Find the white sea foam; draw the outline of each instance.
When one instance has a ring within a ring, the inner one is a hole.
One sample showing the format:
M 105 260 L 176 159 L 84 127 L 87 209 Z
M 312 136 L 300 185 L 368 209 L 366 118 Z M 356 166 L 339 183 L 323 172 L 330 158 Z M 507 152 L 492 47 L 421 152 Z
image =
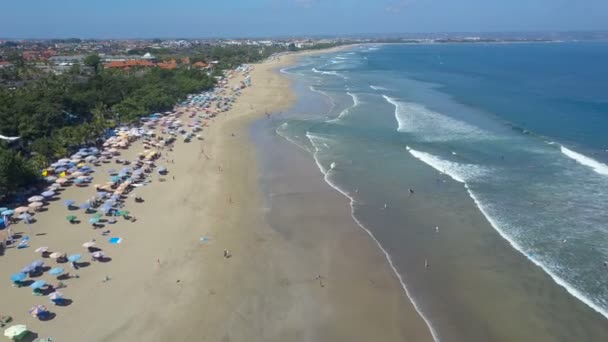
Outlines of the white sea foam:
M 446 141 L 464 139 L 470 140 L 489 139 L 493 136 L 474 126 L 467 123 L 436 112 L 429 109 L 422 105 L 414 103 L 399 101 L 394 98 L 384 95 L 382 95 L 384 99 L 395 107 L 395 118 L 398 124 L 397 131 L 402 132 L 419 134 L 421 140 L 430 141 Z
M 370 88 L 377 91 L 388 91 L 389 89 L 384 87 L 378 86 L 370 85 Z
M 320 94 L 326 97 L 327 97 L 331 104 L 331 106 L 329 110 L 328 110 L 326 114 L 327 114 L 331 113 L 336 106 L 336 104 L 333 98 L 327 93 L 323 91 L 318 89 L 312 85 L 308 88 L 312 91 Z
M 423 320 L 427 326 L 435 342 L 440 342 L 438 333 L 433 327 L 430 321 L 422 311 L 414 298 L 408 289 L 401 275 L 397 270 L 390 255 L 383 247 L 370 230 L 363 225 L 356 217 L 354 213 L 354 205 L 356 201 L 350 194 L 339 187 L 331 179 L 331 171 L 334 169 L 326 169 L 319 160 L 318 155 L 320 151 L 319 146 L 320 146 L 319 142 L 324 140 L 326 141 L 331 139 L 313 134 L 307 132 L 306 135 L 315 149 L 313 156 L 318 167 L 324 176 L 325 182 L 334 189 L 346 197 L 350 202 L 351 212 L 351 216 L 360 228 L 369 235 L 383 253 L 392 270 L 397 277 L 401 285 L 404 292 L 412 304 L 419 315 Z
M 563 287 L 572 295 L 599 313 L 608 318 L 608 312 L 601 308 L 577 289 L 572 286 L 566 281 L 557 275 L 545 264 L 535 258 L 531 255 L 516 241 L 511 236 L 506 233 L 504 228 L 511 225 L 497 215 L 491 215 L 492 210 L 492 206 L 482 202 L 479 198 L 470 188 L 467 182 L 480 176 L 483 176 L 487 171 L 473 165 L 466 165 L 443 160 L 431 154 L 414 150 L 408 146 L 407 149 L 413 156 L 435 169 L 448 175 L 457 182 L 463 183 L 469 195 L 473 200 L 478 208 L 491 225 L 512 247 L 538 266 L 552 278 L 555 283 Z M 506 231 L 514 231 L 514 229 L 506 229 Z
M 345 109 L 335 118 L 331 120 L 328 120 L 328 122 L 335 122 L 340 120 L 347 116 L 350 111 L 358 106 L 359 106 L 360 102 L 359 98 L 356 94 L 349 92 L 346 93 L 351 97 L 353 101 L 353 105 Z
M 571 150 L 563 146 L 560 146 L 562 153 L 580 164 L 591 168 L 597 173 L 603 175 L 608 175 L 608 165 L 607 165 L 577 152 Z
M 478 165 L 470 164 L 464 164 L 442 159 L 429 153 L 418 151 L 407 147 L 408 152 L 413 156 L 418 159 L 429 165 L 438 171 L 449 176 L 457 182 L 464 183 L 473 179 L 478 179 L 484 176 L 488 173 L 487 169 Z

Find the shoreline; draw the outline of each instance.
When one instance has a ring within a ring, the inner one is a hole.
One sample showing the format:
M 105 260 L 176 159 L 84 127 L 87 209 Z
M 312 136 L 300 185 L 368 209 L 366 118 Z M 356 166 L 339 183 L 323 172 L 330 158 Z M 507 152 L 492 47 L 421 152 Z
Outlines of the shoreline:
M 157 182 L 135 190 L 146 201 L 131 208 L 138 219 L 135 223 L 120 222 L 111 230 L 124 241 L 119 245 L 102 247 L 112 261 L 94 264 L 78 270 L 79 278 L 67 281 L 68 287 L 62 291 L 70 300 L 70 306 L 50 308 L 56 315 L 51 321 L 39 321 L 27 315 L 27 308 L 36 304 L 47 304 L 44 297 L 34 297 L 28 291 L 11 288 L 8 282 L 3 282 L 0 291 L 12 294 L 1 298 L 2 314 L 13 316 L 13 324 L 26 324 L 35 337 L 49 337 L 63 341 L 80 341 L 84 338 L 97 341 L 165 340 L 242 341 L 356 340 L 366 336 L 398 341 L 404 336 L 416 336 L 421 341 L 428 332 L 418 326 L 410 304 L 400 289 L 395 290 L 396 280 L 383 259 L 377 260 L 380 252 L 349 218 L 347 223 L 332 216 L 357 250 L 341 248 L 340 235 L 314 235 L 312 231 L 305 234 L 308 244 L 297 246 L 267 222 L 267 207 L 261 191 L 257 147 L 251 141 L 251 125 L 266 115 L 290 108 L 296 101 L 290 80 L 279 71 L 300 56 L 335 51 L 331 49 L 291 54 L 252 65 L 252 87 L 245 88 L 232 109 L 215 117 L 202 133 L 204 140 L 178 144 L 169 157 L 176 162 L 169 167 L 173 181 Z M 32 251 L 40 244 L 71 253 L 96 233 L 85 225 L 69 226 L 63 218 L 68 211 L 58 203 L 51 203 L 48 212 L 37 215 L 38 222 L 32 226 L 36 233 L 28 249 L 7 251 L 0 269 L 7 276 L 14 272 L 14 265 L 26 264 L 37 257 Z M 64 191 L 60 202 L 67 198 L 84 202 L 90 190 L 71 187 Z M 374 273 L 382 286 L 373 288 L 361 274 L 364 266 Z M 345 256 L 330 251 L 367 255 L 372 261 L 366 265 L 364 256 L 358 264 Z M 134 155 L 140 146 L 138 142 L 123 153 L 125 157 Z M 322 263 L 334 270 L 326 274 L 316 269 Z M 243 78 L 239 75 L 230 79 L 228 89 Z M 333 205 L 344 210 L 345 204 L 341 196 Z M 321 273 L 330 278 L 322 287 L 320 278 L 314 278 Z M 325 243 L 323 251 L 314 242 L 318 236 Z M 110 165 L 104 164 L 96 175 L 105 173 Z M 405 322 L 410 331 L 402 327 L 404 317 L 414 322 Z M 339 197 L 323 183 L 324 191 Z M 229 259 L 222 255 L 226 249 L 232 255 Z M 23 232 L 24 223 L 14 227 Z M 365 306 L 358 304 L 367 297 Z M 359 285 L 349 285 L 355 279 Z M 316 263 L 310 261 L 319 256 Z

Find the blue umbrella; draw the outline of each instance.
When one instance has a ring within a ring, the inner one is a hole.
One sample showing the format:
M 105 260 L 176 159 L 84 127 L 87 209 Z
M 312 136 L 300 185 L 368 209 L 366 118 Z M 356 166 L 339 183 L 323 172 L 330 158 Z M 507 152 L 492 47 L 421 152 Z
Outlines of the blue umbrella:
M 25 267 L 20 270 L 21 273 L 28 273 L 33 271 L 35 269 L 33 268 L 29 265 Z
M 3 210 L 0 214 L 3 216 L 10 216 L 14 214 L 14 210 L 8 209 L 7 210 Z
M 108 169 L 108 172 L 110 175 L 115 174 L 118 172 L 114 169 L 110 169 L 109 171 Z
M 45 286 L 46 284 L 47 283 L 43 280 L 38 280 L 36 281 L 29 286 L 34 289 L 39 289 Z
M 28 266 L 30 266 L 34 269 L 38 267 L 40 267 L 44 265 L 44 261 L 42 260 L 37 260 L 33 262 Z
M 120 181 L 121 179 L 121 177 L 119 176 L 114 176 L 110 178 L 111 182 L 115 183 Z
M 69 206 L 67 207 L 74 205 L 76 202 L 72 200 L 65 200 L 64 203 L 64 205 Z
M 71 255 L 68 257 L 68 261 L 71 262 L 75 262 L 81 259 L 81 255 L 79 254 L 73 254 L 75 255 Z
M 40 194 L 44 197 L 48 197 L 46 198 L 52 197 L 56 194 L 55 193 L 54 191 L 45 191 Z
M 90 224 L 95 224 L 99 223 L 100 219 L 98 218 L 92 217 L 94 218 L 90 218 L 89 221 Z
M 81 178 L 78 178 L 74 180 L 75 185 L 76 184 L 80 184 L 84 183 L 85 180 Z
M 60 174 L 60 172 L 67 171 L 67 168 L 65 167 L 60 167 L 56 169 L 55 168 L 55 172 L 59 172 Z
M 49 274 L 54 275 L 59 275 L 63 273 L 64 273 L 64 269 L 59 267 L 58 267 L 51 269 L 49 272 Z
M 27 274 L 25 273 L 20 273 L 22 272 L 11 275 L 10 279 L 12 280 L 10 281 L 22 281 L 26 279 L 27 278 Z
M 131 168 L 127 167 L 124 168 L 120 170 L 122 171 L 119 172 L 124 173 L 129 173 L 131 172 Z
M 87 203 L 82 203 L 84 204 L 81 204 L 79 208 L 82 209 L 89 209 L 91 208 L 91 204 Z

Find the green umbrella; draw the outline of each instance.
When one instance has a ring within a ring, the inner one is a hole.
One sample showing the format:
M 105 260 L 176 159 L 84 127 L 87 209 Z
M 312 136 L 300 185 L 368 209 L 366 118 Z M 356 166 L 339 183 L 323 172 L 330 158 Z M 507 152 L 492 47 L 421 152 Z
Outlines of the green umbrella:
M 100 213 L 97 213 L 95 214 L 91 217 L 98 219 L 102 218 L 104 216 Z
M 19 339 L 23 337 L 28 333 L 28 328 L 24 325 L 13 325 L 5 330 L 4 332 L 4 336 L 9 338 L 10 339 Z
M 77 218 L 76 216 L 72 215 L 68 215 L 67 217 L 66 215 L 66 220 L 70 222 L 72 222 L 76 220 Z

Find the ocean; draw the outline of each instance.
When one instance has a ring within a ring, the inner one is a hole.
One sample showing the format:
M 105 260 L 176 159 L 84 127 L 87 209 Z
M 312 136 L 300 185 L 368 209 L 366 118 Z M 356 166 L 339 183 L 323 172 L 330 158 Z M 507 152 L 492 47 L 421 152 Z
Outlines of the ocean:
M 580 42 L 572 43 L 366 45 L 331 54 L 303 57 L 297 65 L 281 71 L 294 79 L 299 101 L 290 111 L 274 115 L 273 124 L 277 134 L 313 158 L 326 182 L 351 202 L 353 220 L 374 239 L 385 254 L 407 294 L 437 340 L 472 341 L 504 340 L 567 341 L 606 340 L 608 335 L 608 134 L 608 66 L 608 42 Z

